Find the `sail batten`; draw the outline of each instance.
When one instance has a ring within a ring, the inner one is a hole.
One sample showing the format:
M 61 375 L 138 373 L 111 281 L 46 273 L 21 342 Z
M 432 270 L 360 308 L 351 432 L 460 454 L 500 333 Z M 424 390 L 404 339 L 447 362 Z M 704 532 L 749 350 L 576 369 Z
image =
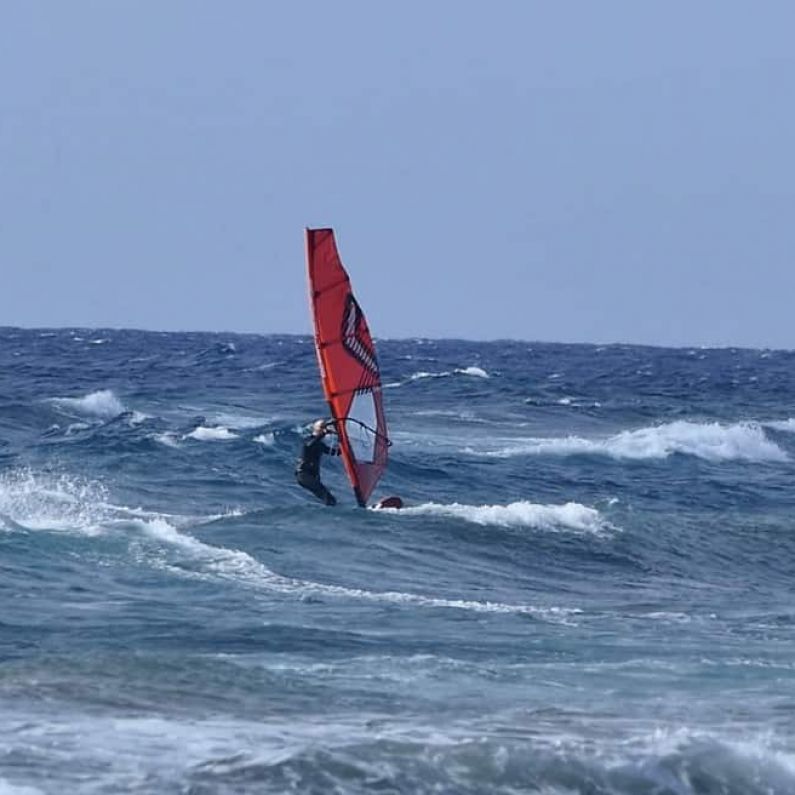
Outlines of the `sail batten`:
M 353 293 L 348 275 L 340 259 L 332 229 L 306 229 L 306 248 L 310 301 L 315 333 L 315 346 L 324 393 L 337 428 L 343 463 L 358 503 L 365 505 L 387 465 L 389 441 L 384 411 L 380 372 L 374 345 L 365 316 Z

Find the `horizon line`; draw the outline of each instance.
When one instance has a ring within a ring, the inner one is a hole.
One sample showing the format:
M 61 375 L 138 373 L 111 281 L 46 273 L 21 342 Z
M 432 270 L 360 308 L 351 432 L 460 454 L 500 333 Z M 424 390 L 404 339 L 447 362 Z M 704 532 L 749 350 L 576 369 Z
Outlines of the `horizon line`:
M 479 339 L 459 336 L 442 336 L 438 337 L 421 335 L 393 336 L 385 336 L 373 335 L 375 342 L 410 342 L 414 341 L 435 342 L 460 342 L 476 344 L 491 344 L 504 343 L 534 345 L 575 345 L 591 347 L 624 347 L 675 350 L 697 349 L 702 350 L 736 350 L 792 352 L 795 348 L 760 345 L 717 343 L 670 344 L 620 341 L 568 341 L 500 336 Z M 74 331 L 103 332 L 131 332 L 147 334 L 204 334 L 264 337 L 292 337 L 313 339 L 314 335 L 310 332 L 270 332 L 194 329 L 154 329 L 150 328 L 103 325 L 29 326 L 0 326 L 0 332 L 10 331 L 37 332 Z

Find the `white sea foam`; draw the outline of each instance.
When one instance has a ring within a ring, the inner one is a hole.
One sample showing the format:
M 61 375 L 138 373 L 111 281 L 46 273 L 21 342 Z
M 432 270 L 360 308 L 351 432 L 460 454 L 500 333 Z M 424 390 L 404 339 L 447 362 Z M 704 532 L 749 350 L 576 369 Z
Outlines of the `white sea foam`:
M 31 530 L 62 530 L 94 535 L 100 532 L 99 525 L 107 513 L 100 507 L 107 497 L 107 492 L 104 486 L 98 482 L 63 474 L 38 473 L 28 469 L 7 471 L 0 476 L 0 521 L 11 520 L 5 523 Z
M 199 426 L 182 438 L 192 438 L 201 441 L 220 441 L 238 438 L 238 434 L 231 431 L 227 428 L 222 426 L 218 427 L 213 427 Z
M 435 516 L 458 519 L 484 526 L 519 527 L 547 530 L 570 530 L 580 532 L 597 534 L 614 529 L 597 510 L 574 502 L 557 505 L 536 504 L 528 501 L 518 501 L 503 505 L 465 505 L 457 503 L 447 504 L 430 503 L 398 509 L 378 509 L 405 516 Z
M 162 433 L 156 434 L 152 437 L 159 443 L 172 448 L 178 448 L 179 446 L 178 436 L 173 432 L 166 431 Z
M 469 366 L 464 368 L 457 368 L 451 371 L 434 372 L 422 371 L 417 372 L 411 375 L 408 380 L 413 381 L 426 379 L 443 378 L 449 377 L 455 375 L 462 375 L 487 379 L 491 376 L 484 370 L 477 366 Z
M 475 366 L 471 366 L 460 369 L 456 369 L 454 373 L 465 375 L 483 378 L 487 379 L 491 377 L 486 371 L 479 367 Z
M 272 447 L 275 443 L 275 435 L 271 432 L 269 433 L 264 433 L 254 437 L 253 441 L 262 445 Z
M 229 412 L 215 412 L 204 415 L 212 425 L 225 427 L 238 430 L 261 427 L 272 422 L 274 418 L 268 417 L 256 416 L 249 414 L 244 414 Z
M 191 527 L 205 524 L 243 513 L 239 508 L 231 508 L 223 513 L 208 515 L 181 515 L 128 507 L 110 502 L 107 487 L 100 482 L 64 473 L 46 473 L 26 468 L 6 472 L 0 475 L 0 526 L 8 530 L 27 531 L 31 530 L 64 531 L 82 535 L 96 536 L 131 520 L 165 521 L 176 527 Z
M 285 779 L 297 783 L 292 791 L 333 792 L 363 791 L 361 787 L 350 787 L 362 780 L 377 781 L 377 790 L 426 792 L 421 776 L 452 783 L 435 787 L 437 791 L 457 791 L 456 783 L 482 780 L 482 769 L 491 770 L 491 755 L 505 750 L 500 742 L 474 741 L 464 727 L 454 724 L 440 728 L 416 717 L 409 721 L 379 715 L 376 721 L 360 714 L 325 716 L 321 721 L 310 715 L 272 715 L 266 721 L 217 714 L 182 717 L 154 714 L 109 715 L 76 710 L 45 713 L 43 719 L 20 710 L 8 711 L 1 738 L 4 750 L 24 749 L 26 755 L 44 759 L 34 780 L 55 781 L 60 770 L 91 770 L 91 788 L 77 788 L 78 792 L 185 791 L 184 781 L 199 781 L 191 790 L 207 792 L 251 791 L 264 792 L 286 791 L 280 785 L 269 786 L 270 781 Z M 38 795 L 45 792 L 26 785 L 3 791 L 0 778 L 0 795 Z M 261 786 L 239 788 L 233 783 L 254 778 Z M 456 753 L 462 747 L 481 751 L 473 756 Z M 528 755 L 524 747 L 514 752 L 522 760 Z M 20 765 L 23 774 L 34 778 Z M 242 664 L 239 654 L 234 664 Z
M 786 432 L 795 433 L 795 418 L 789 418 L 785 420 L 772 421 L 764 423 L 764 426 L 772 429 Z
M 78 398 L 54 398 L 50 401 L 59 408 L 68 411 L 73 411 L 82 414 L 106 418 L 116 417 L 125 411 L 125 407 L 111 390 L 99 390 Z
M 384 791 L 428 791 L 427 780 L 435 782 L 435 791 L 519 792 L 531 788 L 546 795 L 594 791 L 592 781 L 606 782 L 599 792 L 700 793 L 792 793 L 795 759 L 784 731 L 759 729 L 740 721 L 713 726 L 685 726 L 654 716 L 639 720 L 618 720 L 614 712 L 570 709 L 520 710 L 518 705 L 502 710 L 498 702 L 469 722 L 411 715 L 411 719 L 379 713 L 327 715 L 320 721 L 312 715 L 272 715 L 265 721 L 221 714 L 178 716 L 146 714 L 103 715 L 97 710 L 44 711 L 40 717 L 13 706 L 6 710 L 2 736 L 4 748 L 47 760 L 34 778 L 22 766 L 18 770 L 34 781 L 54 781 L 53 770 L 90 770 L 93 791 L 119 792 L 141 790 L 140 782 L 157 782 L 160 791 L 178 790 L 185 780 L 197 781 L 196 791 L 229 791 L 228 782 L 263 780 L 258 792 L 284 790 L 270 781 L 310 782 L 302 791 L 342 792 L 367 789 L 366 782 L 376 780 Z M 216 655 L 234 665 L 266 666 L 267 671 L 296 673 L 309 681 L 320 681 L 329 688 L 340 684 L 325 678 L 337 675 L 365 684 L 372 679 L 390 678 L 395 682 L 411 682 L 401 671 L 427 677 L 431 660 L 404 658 L 358 658 L 325 664 L 286 666 L 272 654 L 265 658 Z M 38 795 L 42 791 L 26 784 L 9 784 L 0 778 L 0 795 Z M 461 661 L 454 660 L 453 677 Z M 465 693 L 474 692 L 466 681 Z
M 529 455 L 574 455 L 579 454 L 604 455 L 617 459 L 662 459 L 676 453 L 691 455 L 713 462 L 730 460 L 765 461 L 788 461 L 787 453 L 766 437 L 763 428 L 757 423 L 737 423 L 732 425 L 678 421 L 673 423 L 621 432 L 605 439 L 589 439 L 573 436 L 562 438 L 530 438 L 497 450 L 483 452 L 470 449 L 466 452 L 502 458 Z
M 420 410 L 412 412 L 413 416 L 426 417 L 438 417 L 464 421 L 468 423 L 489 424 L 489 420 L 478 417 L 474 411 L 470 410 L 456 410 L 434 409 Z
M 99 507 L 106 511 L 109 517 L 108 522 L 111 526 L 115 523 L 129 521 L 130 519 L 147 521 L 164 521 L 177 530 L 209 524 L 227 518 L 241 516 L 245 513 L 241 508 L 231 508 L 221 513 L 206 515 L 190 515 L 172 514 L 159 511 L 148 510 L 141 507 L 133 508 L 126 506 L 109 503 L 101 503 Z
M 734 761 L 727 771 L 733 770 L 735 778 L 742 770 L 748 777 L 748 784 L 754 779 L 759 783 L 759 773 L 763 773 L 765 783 L 775 782 L 774 786 L 757 790 L 769 792 L 792 792 L 792 777 L 795 773 L 795 756 L 786 745 L 783 751 L 772 732 L 756 732 L 749 735 L 746 729 L 732 732 L 723 728 L 717 732 L 702 728 L 677 727 L 663 726 L 625 740 L 614 750 L 614 763 L 623 763 L 640 754 L 661 758 L 690 757 L 689 768 L 697 770 L 701 765 L 698 757 L 707 749 L 724 757 L 724 763 Z M 739 786 L 736 791 L 755 791 Z M 602 755 L 607 756 L 610 752 L 606 748 Z
M 0 777 L 0 795 L 43 795 L 43 791 L 34 787 L 26 785 L 15 785 Z
M 91 428 L 93 426 L 91 424 L 83 422 L 74 422 L 76 423 L 71 423 L 66 427 L 65 435 L 68 436 Z

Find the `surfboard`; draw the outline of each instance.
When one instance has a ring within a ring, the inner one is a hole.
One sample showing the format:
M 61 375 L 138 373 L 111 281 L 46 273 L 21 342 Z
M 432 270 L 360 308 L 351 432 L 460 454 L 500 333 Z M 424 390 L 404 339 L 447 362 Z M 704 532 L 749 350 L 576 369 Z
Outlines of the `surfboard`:
M 349 277 L 341 261 L 332 228 L 306 229 L 306 254 L 311 311 L 314 327 L 314 339 L 323 390 L 338 434 L 341 457 L 357 503 L 363 508 L 387 467 L 390 443 L 385 415 L 380 371 L 375 348 L 365 315 L 354 295 Z
M 376 503 L 374 507 L 380 509 L 386 508 L 399 509 L 403 507 L 403 502 L 401 498 L 396 496 L 383 497 Z

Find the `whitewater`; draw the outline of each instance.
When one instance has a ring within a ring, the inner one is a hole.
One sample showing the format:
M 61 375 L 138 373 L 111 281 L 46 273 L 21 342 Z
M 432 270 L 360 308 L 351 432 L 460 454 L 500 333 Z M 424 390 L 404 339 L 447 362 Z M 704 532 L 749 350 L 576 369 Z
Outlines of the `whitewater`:
M 389 470 L 373 497 L 399 494 L 403 510 L 357 509 L 338 459 L 324 461 L 323 478 L 341 504 L 327 509 L 295 484 L 292 473 L 302 434 L 325 410 L 310 337 L 76 329 L 3 329 L 0 339 L 0 795 L 51 793 L 543 793 L 547 795 L 791 795 L 795 790 L 795 499 L 795 353 L 787 351 L 427 340 L 377 341 L 392 445 Z

